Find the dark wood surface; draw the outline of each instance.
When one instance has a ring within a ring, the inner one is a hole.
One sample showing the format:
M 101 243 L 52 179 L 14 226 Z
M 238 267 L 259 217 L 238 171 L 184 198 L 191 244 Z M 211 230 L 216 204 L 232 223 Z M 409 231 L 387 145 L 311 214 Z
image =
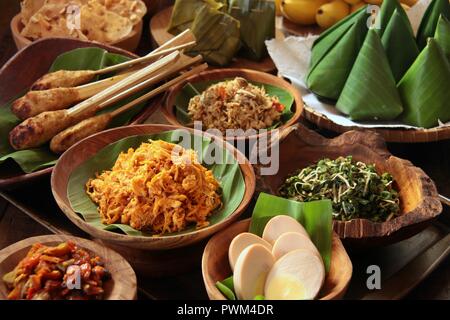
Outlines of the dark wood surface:
M 0 203 L 0 249 L 8 245 L 28 237 L 58 232 L 85 237 L 88 236 L 75 227 L 61 212 L 54 201 L 50 189 L 50 182 L 48 177 L 34 183 L 13 191 L 1 192 Z M 364 287 L 367 278 L 366 269 L 368 265 L 377 264 L 381 267 L 383 280 L 393 276 L 419 254 L 431 246 L 449 232 L 450 220 L 450 209 L 446 207 L 437 224 L 433 225 L 414 237 L 388 247 L 368 250 L 364 252 L 350 252 L 354 268 L 353 276 L 348 293 L 347 298 L 360 298 L 366 291 Z M 388 148 L 394 155 L 411 160 L 415 165 L 419 166 L 435 181 L 440 193 L 450 197 L 450 140 L 440 142 L 423 144 L 389 144 Z M 141 298 L 174 299 L 207 299 L 202 280 L 200 266 L 194 270 L 187 270 L 186 274 L 169 278 L 153 279 L 138 277 Z M 446 260 L 413 290 L 405 297 L 409 299 L 450 299 L 450 257 Z M 0 67 L 4 64 L 16 51 L 9 27 L 10 20 L 19 10 L 19 0 L 2 0 L 0 15 Z M 151 42 L 148 28 L 144 28 L 144 35 L 137 53 L 141 54 L 149 52 L 151 48 Z M 325 135 L 333 137 L 333 133 L 321 131 Z

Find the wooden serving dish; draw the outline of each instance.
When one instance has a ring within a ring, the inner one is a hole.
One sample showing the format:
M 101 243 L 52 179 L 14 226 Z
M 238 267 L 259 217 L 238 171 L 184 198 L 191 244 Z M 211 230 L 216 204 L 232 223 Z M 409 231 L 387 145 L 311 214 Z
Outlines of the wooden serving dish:
M 4 107 L 10 101 L 25 91 L 39 78 L 47 73 L 54 60 L 60 55 L 64 53 L 78 48 L 97 47 L 104 49 L 110 52 L 124 55 L 135 59 L 137 56 L 127 51 L 103 44 L 74 39 L 58 38 L 46 38 L 34 42 L 27 47 L 21 50 L 6 63 L 0 70 L 0 107 Z M 19 167 L 0 171 L 0 189 L 12 188 L 23 183 L 32 181 L 50 174 L 53 167 L 46 168 L 32 173 L 25 174 Z M 154 101 L 131 121 L 131 125 L 145 122 L 144 121 L 157 109 L 152 107 L 156 101 Z
M 128 262 L 122 256 L 110 249 L 89 240 L 71 236 L 61 235 L 45 235 L 25 239 L 5 248 L 0 251 L 0 299 L 5 300 L 8 294 L 8 290 L 1 278 L 5 274 L 13 270 L 18 263 L 23 259 L 33 244 L 37 243 L 41 243 L 45 245 L 53 245 L 70 240 L 74 242 L 79 246 L 88 250 L 102 258 L 105 263 L 105 267 L 111 274 L 111 279 L 106 282 L 104 286 L 105 292 L 104 300 L 135 300 L 137 297 L 137 281 L 135 273 Z
M 268 176 L 260 176 L 257 169 L 258 184 L 263 191 L 278 195 L 278 190 L 288 176 L 298 170 L 314 163 L 321 159 L 326 158 L 334 159 L 340 156 L 352 155 L 354 160 L 375 164 L 379 172 L 389 172 L 394 178 L 400 197 L 401 215 L 389 221 L 381 223 L 376 223 L 366 219 L 354 219 L 346 222 L 334 221 L 333 226 L 334 230 L 346 244 L 356 247 L 367 247 L 390 244 L 408 238 L 422 230 L 436 217 L 441 213 L 442 208 L 434 182 L 427 176 L 425 172 L 408 161 L 394 156 L 390 154 L 381 135 L 372 131 L 349 131 L 333 139 L 327 139 L 299 124 L 286 130 L 284 136 L 279 144 L 279 170 L 276 175 Z
M 187 82 L 194 83 L 213 80 L 223 80 L 236 77 L 241 77 L 251 81 L 272 85 L 283 89 L 289 92 L 294 98 L 294 102 L 292 108 L 293 115 L 291 119 L 282 125 L 280 129 L 286 128 L 296 123 L 300 117 L 303 110 L 303 101 L 300 92 L 297 90 L 289 83 L 283 79 L 270 74 L 258 71 L 246 69 L 228 69 L 218 69 L 205 71 L 192 77 L 168 90 L 162 110 L 163 114 L 168 122 L 177 126 L 184 126 L 177 118 L 175 112 L 175 102 L 178 95 Z M 252 140 L 258 137 L 259 135 L 253 136 L 226 137 L 227 141 L 243 140 L 247 139 Z
M 238 234 L 249 231 L 250 219 L 246 219 L 236 223 L 212 237 L 208 243 L 204 251 L 202 261 L 202 270 L 203 278 L 208 295 L 211 300 L 224 300 L 226 299 L 216 286 L 216 281 L 221 281 L 230 276 L 232 272 L 229 265 L 228 254 L 228 249 L 231 242 Z M 352 274 L 352 263 L 342 243 L 337 235 L 333 233 L 331 261 L 330 269 L 325 281 L 324 285 L 319 295 L 319 300 L 335 300 L 343 298 L 348 287 Z
M 142 35 L 143 27 L 143 22 L 142 19 L 139 23 L 134 26 L 130 34 L 118 41 L 108 44 L 131 52 L 133 52 L 136 50 L 139 44 Z M 33 41 L 21 35 L 21 31 L 23 30 L 24 26 L 21 21 L 21 14 L 17 14 L 11 21 L 10 25 L 13 36 L 14 41 L 16 45 L 19 50 L 31 44 Z M 64 38 L 62 39 L 72 39 L 68 37 Z
M 201 241 L 227 226 L 237 219 L 244 211 L 251 201 L 255 187 L 255 177 L 253 168 L 245 157 L 229 143 L 224 144 L 225 148 L 238 160 L 244 178 L 245 186 L 244 196 L 239 206 L 230 216 L 219 222 L 204 228 L 187 233 L 178 235 L 158 237 L 131 236 L 103 230 L 86 223 L 78 214 L 74 212 L 70 204 L 67 193 L 69 178 L 73 171 L 85 161 L 96 154 L 99 150 L 116 141 L 126 137 L 145 134 L 153 134 L 178 129 L 179 127 L 164 125 L 137 125 L 112 129 L 90 136 L 73 146 L 63 154 L 56 165 L 51 178 L 52 191 L 55 199 L 60 208 L 71 221 L 81 229 L 94 237 L 114 245 L 149 250 L 163 250 L 179 248 Z M 205 133 L 194 132 L 190 128 L 190 132 L 196 135 L 211 136 Z M 222 145 L 223 139 L 214 137 L 218 145 Z
M 450 139 L 450 126 L 440 127 L 428 129 L 409 129 L 393 128 L 395 129 L 371 128 L 370 130 L 377 132 L 388 142 L 407 143 L 411 143 L 430 142 Z M 329 119 L 324 115 L 306 106 L 304 108 L 303 117 L 321 128 L 335 132 L 342 133 L 353 130 L 364 129 L 356 126 L 344 126 L 337 124 Z

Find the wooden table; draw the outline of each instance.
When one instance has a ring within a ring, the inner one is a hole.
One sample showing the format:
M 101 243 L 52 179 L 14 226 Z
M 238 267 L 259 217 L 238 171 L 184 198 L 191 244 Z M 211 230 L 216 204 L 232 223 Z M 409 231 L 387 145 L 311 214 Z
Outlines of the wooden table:
M 89 237 L 70 223 L 60 211 L 53 199 L 50 189 L 49 179 L 47 178 L 33 184 L 24 186 L 14 191 L 0 192 L 0 249 L 21 239 L 37 235 L 56 233 L 67 233 L 85 237 Z M 367 277 L 365 273 L 366 268 L 369 264 L 378 263 L 387 276 L 396 274 L 402 267 L 406 265 L 419 253 L 428 248 L 435 238 L 439 237 L 448 232 L 450 224 L 450 211 L 447 206 L 439 219 L 441 224 L 433 225 L 417 236 L 386 248 L 382 248 L 362 253 L 350 253 L 354 266 L 354 275 L 346 298 L 358 299 L 365 294 L 364 284 Z M 423 168 L 437 184 L 440 193 L 450 197 L 450 140 L 446 141 L 424 144 L 390 144 L 389 148 L 392 153 L 400 157 L 410 159 L 414 164 Z M 143 278 L 138 274 L 138 282 L 141 288 L 140 297 L 154 299 L 207 299 L 206 293 L 203 286 L 200 269 L 198 268 L 180 276 L 158 279 Z M 418 286 L 405 297 L 409 299 L 450 299 L 450 258 L 447 258 L 435 271 Z M 9 27 L 10 20 L 19 10 L 19 0 L 2 0 L 2 9 L 0 13 L 0 67 L 16 52 Z M 151 42 L 148 28 L 145 28 L 143 38 L 137 53 L 141 54 L 149 52 L 151 48 Z M 160 115 L 156 114 L 150 121 L 155 122 L 162 121 Z M 333 135 L 333 133 L 320 131 L 324 135 Z

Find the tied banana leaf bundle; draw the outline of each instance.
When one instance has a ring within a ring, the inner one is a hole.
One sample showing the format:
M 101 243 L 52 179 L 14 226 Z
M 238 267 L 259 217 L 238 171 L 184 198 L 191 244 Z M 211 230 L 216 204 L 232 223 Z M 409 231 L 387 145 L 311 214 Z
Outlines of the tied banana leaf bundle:
M 409 33 L 413 36 L 413 31 L 406 13 L 398 0 L 383 0 L 380 10 L 379 14 L 377 15 L 376 22 L 376 28 L 381 38 L 387 29 L 387 27 L 395 11 L 397 11 L 401 18 L 406 23 Z
M 369 16 L 366 11 L 366 6 L 340 22 L 322 34 L 315 42 L 312 49 L 310 68 L 306 81 L 309 89 L 317 95 L 321 97 L 334 100 L 338 99 L 340 95 L 361 47 L 368 30 L 367 25 L 367 20 Z
M 435 36 L 434 36 L 437 42 L 443 50 L 449 62 L 450 62 L 450 23 L 448 19 L 441 15 L 438 21 L 438 23 L 436 29 Z
M 411 26 L 409 20 L 405 20 L 401 12 L 404 12 L 401 7 L 400 10 L 396 9 L 392 15 L 387 25 L 382 37 L 382 42 L 388 58 L 390 66 L 396 82 L 398 82 L 412 64 L 419 54 L 419 50 L 411 30 Z
M 260 60 L 266 56 L 267 56 L 267 50 L 265 44 L 265 40 L 271 39 L 275 37 L 275 5 L 274 1 L 268 0 L 230 0 L 229 4 L 228 13 L 240 22 L 240 35 L 242 46 L 242 55 L 253 60 Z
M 448 0 L 433 0 L 425 12 L 420 24 L 417 35 L 417 41 L 419 49 L 423 49 L 427 44 L 427 39 L 434 36 L 438 22 L 439 18 L 441 15 L 448 20 L 450 20 L 450 4 Z
M 174 6 L 169 26 L 168 31 L 173 34 L 177 34 L 182 32 L 191 27 L 196 16 L 198 12 L 202 7 L 207 6 L 219 10 L 223 8 L 225 0 L 221 1 L 211 0 L 176 0 Z
M 429 128 L 437 126 L 440 122 L 446 122 L 450 120 L 450 92 L 449 88 L 450 78 L 450 64 L 436 40 L 429 37 L 427 46 L 422 51 L 416 60 L 403 77 L 398 84 L 398 89 L 403 102 L 404 110 L 401 119 L 404 123 L 420 127 Z
M 347 115 L 354 120 L 391 120 L 400 115 L 403 109 L 400 97 L 396 87 L 396 82 L 390 68 L 388 60 L 384 51 L 383 46 L 377 32 L 373 29 L 370 29 L 365 40 L 336 105 L 337 109 Z
M 201 54 L 206 62 L 216 65 L 223 66 L 228 64 L 240 48 L 240 40 L 239 21 L 229 15 L 209 6 L 203 6 L 196 16 L 191 28 L 197 40 L 197 44 L 189 50 L 189 53 L 194 55 Z

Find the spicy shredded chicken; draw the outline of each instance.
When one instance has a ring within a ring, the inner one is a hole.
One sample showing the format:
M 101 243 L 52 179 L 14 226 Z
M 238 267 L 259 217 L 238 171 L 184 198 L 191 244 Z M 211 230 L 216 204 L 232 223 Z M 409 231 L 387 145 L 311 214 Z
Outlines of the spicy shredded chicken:
M 264 87 L 258 87 L 249 83 L 246 79 L 238 77 L 233 80 L 218 83 L 211 86 L 201 94 L 194 97 L 189 101 L 188 111 L 189 115 L 193 121 L 201 121 L 204 129 L 219 129 L 223 134 L 228 129 L 241 129 L 245 130 L 252 129 L 258 130 L 273 126 L 276 122 L 280 121 L 280 117 L 284 107 L 279 101 L 277 97 L 272 97 L 266 94 Z
M 120 223 L 129 225 L 135 229 L 153 232 L 160 234 L 182 231 L 189 223 L 195 223 L 198 229 L 209 225 L 207 219 L 222 203 L 218 192 L 220 185 L 211 172 L 201 165 L 198 161 L 195 151 L 185 149 L 180 146 L 162 141 L 151 141 L 142 144 L 135 150 L 131 148 L 126 152 L 120 154 L 113 168 L 88 181 L 86 186 L 88 195 L 96 203 L 104 224 Z

